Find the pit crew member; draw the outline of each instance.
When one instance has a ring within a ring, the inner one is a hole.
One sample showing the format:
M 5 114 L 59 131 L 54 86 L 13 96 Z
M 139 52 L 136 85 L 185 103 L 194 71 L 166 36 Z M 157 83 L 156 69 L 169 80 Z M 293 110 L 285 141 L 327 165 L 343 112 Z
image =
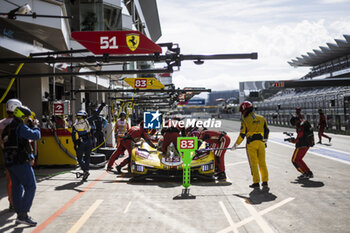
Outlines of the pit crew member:
M 92 149 L 92 134 L 90 125 L 88 120 L 87 119 L 87 115 L 86 111 L 82 110 L 80 110 L 76 115 L 77 120 L 76 121 L 73 125 L 72 132 L 72 137 L 74 145 L 74 149 L 76 150 L 77 159 L 80 167 L 83 171 L 82 181 L 86 181 L 90 174 L 89 172 L 90 156 Z
M 319 141 L 316 143 L 321 144 L 322 144 L 322 137 L 324 137 L 328 139 L 330 143 L 332 138 L 325 134 L 324 133 L 325 128 L 328 128 L 327 121 L 326 117 L 323 112 L 322 109 L 318 109 L 319 116 L 318 129 L 318 135 Z
M 249 161 L 253 182 L 249 187 L 254 188 L 260 188 L 259 184 L 260 180 L 259 170 L 260 170 L 261 177 L 263 189 L 268 187 L 268 170 L 266 165 L 265 156 L 265 150 L 267 139 L 268 139 L 269 131 L 266 120 L 263 116 L 254 113 L 252 103 L 248 101 L 245 101 L 241 103 L 239 110 L 242 114 L 241 121 L 241 126 L 240 133 L 232 149 L 236 149 L 239 144 L 241 144 L 245 137 L 247 137 L 246 148 L 247 153 Z
M 309 122 L 305 120 L 303 121 L 300 120 L 299 117 L 295 117 L 293 116 L 290 120 L 291 124 L 296 127 L 297 136 L 298 137 L 289 139 L 290 142 L 295 144 L 296 149 L 294 150 L 292 158 L 292 162 L 295 167 L 302 175 L 297 178 L 302 179 L 304 179 L 313 178 L 313 174 L 312 172 L 303 160 L 303 159 L 305 155 L 311 146 L 312 147 L 314 144 L 314 137 L 313 133 L 312 128 Z
M 117 148 L 120 144 L 120 142 L 122 138 L 129 129 L 130 128 L 128 123 L 126 119 L 126 114 L 125 112 L 121 112 L 119 117 L 121 117 L 117 120 L 115 130 L 115 134 L 117 142 Z
M 217 176 L 219 180 L 224 180 L 226 179 L 225 166 L 224 155 L 225 157 L 226 150 L 222 150 L 223 148 L 227 148 L 229 146 L 230 142 L 230 137 L 226 134 L 227 133 L 222 131 L 222 132 L 211 130 L 205 130 L 200 133 L 198 148 L 199 147 L 200 147 L 203 142 L 204 142 L 208 143 L 210 148 L 218 149 L 220 149 L 215 152 L 215 157 L 216 159 L 215 164 L 218 171 Z
M 10 173 L 12 184 L 12 192 L 14 208 L 17 214 L 16 223 L 29 225 L 30 226 L 34 226 L 37 224 L 28 214 L 32 205 L 36 189 L 36 181 L 34 172 L 32 168 L 34 161 L 33 149 L 30 144 L 29 140 L 36 140 L 40 139 L 41 135 L 39 127 L 37 127 L 39 123 L 38 120 L 34 120 L 32 129 L 28 126 L 29 118 L 32 114 L 29 108 L 24 106 L 18 106 L 14 111 L 14 118 L 10 124 L 6 126 L 2 134 L 2 138 L 4 139 L 4 147 L 5 165 Z
M 165 155 L 167 151 L 167 147 L 172 143 L 174 144 L 172 145 L 177 145 L 177 139 L 180 135 L 180 132 L 184 137 L 184 128 L 179 126 L 178 121 L 179 123 L 179 119 L 178 118 L 175 118 L 168 120 L 165 125 L 168 127 L 162 129 L 163 141 L 161 148 L 161 150 Z
M 3 131 L 4 130 L 6 126 L 10 124 L 14 118 L 14 117 L 13 113 L 16 108 L 22 106 L 22 102 L 17 99 L 10 99 L 6 102 L 6 106 L 7 118 L 2 119 L 0 122 L 0 145 L 3 150 L 4 148 L 4 142 L 1 136 Z M 5 168 L 7 184 L 8 197 L 9 205 L 9 209 L 12 210 L 14 209 L 13 205 L 12 192 L 12 184 L 11 180 L 10 175 L 7 169 Z
M 112 170 L 112 166 L 116 159 L 117 158 L 121 155 L 127 150 L 128 152 L 128 157 L 125 159 L 118 165 L 116 167 L 118 173 L 121 173 L 121 168 L 130 163 L 130 158 L 134 144 L 138 142 L 143 138 L 151 147 L 156 148 L 156 147 L 151 141 L 150 137 L 147 133 L 147 132 L 144 128 L 143 124 L 143 120 L 139 126 L 134 126 L 129 129 L 125 136 L 121 138 L 120 144 L 111 156 L 108 163 L 107 167 L 107 171 L 108 171 Z

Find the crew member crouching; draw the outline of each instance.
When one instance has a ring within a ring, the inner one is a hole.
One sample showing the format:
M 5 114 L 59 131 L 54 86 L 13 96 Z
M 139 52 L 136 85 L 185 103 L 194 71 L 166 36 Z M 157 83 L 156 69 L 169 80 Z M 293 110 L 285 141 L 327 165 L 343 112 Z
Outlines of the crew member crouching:
M 167 127 L 162 129 L 163 141 L 162 145 L 161 146 L 161 152 L 162 150 L 163 154 L 166 154 L 168 146 L 172 143 L 176 146 L 177 144 L 177 139 L 180 135 L 185 136 L 184 129 L 183 127 L 180 127 L 178 118 L 174 118 L 167 121 L 166 124 Z
M 205 130 L 200 133 L 199 142 L 198 148 L 200 146 L 202 142 L 206 142 L 209 144 L 210 148 L 218 149 L 220 149 L 215 152 L 215 156 L 216 160 L 215 164 L 218 171 L 217 176 L 219 180 L 224 180 L 226 179 L 225 166 L 224 155 L 225 157 L 226 150 L 222 150 L 223 148 L 227 148 L 229 146 L 230 142 L 230 137 L 226 134 L 227 133 L 222 131 L 222 132 L 210 130 Z

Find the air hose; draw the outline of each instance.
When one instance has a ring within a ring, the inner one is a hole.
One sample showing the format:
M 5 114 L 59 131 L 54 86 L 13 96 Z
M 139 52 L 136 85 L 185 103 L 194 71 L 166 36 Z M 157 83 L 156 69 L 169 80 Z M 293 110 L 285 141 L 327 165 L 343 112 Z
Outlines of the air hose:
M 3 100 L 4 100 L 12 86 L 16 78 L 14 77 L 13 77 L 10 82 L 6 90 L 0 100 L 0 102 L 1 104 Z M 21 63 L 18 67 L 15 73 L 15 75 L 19 75 L 18 74 L 22 68 L 24 64 L 25 63 Z
M 57 134 L 55 126 L 49 121 L 48 121 L 50 125 L 53 130 L 52 131 L 54 135 L 55 140 L 58 145 L 60 148 L 61 149 L 71 158 L 76 161 L 77 161 L 76 157 L 72 154 L 63 146 L 58 137 Z

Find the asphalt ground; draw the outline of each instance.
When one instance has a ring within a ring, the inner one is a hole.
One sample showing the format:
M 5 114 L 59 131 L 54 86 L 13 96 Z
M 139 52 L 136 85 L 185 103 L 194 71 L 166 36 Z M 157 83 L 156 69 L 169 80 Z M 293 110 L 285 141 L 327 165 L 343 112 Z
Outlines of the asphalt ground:
M 15 224 L 16 214 L 8 210 L 8 206 L 5 177 L 0 177 L 0 232 L 118 232 L 122 233 L 141 232 L 185 232 L 206 232 L 210 233 L 223 232 L 311 232 L 349 232 L 350 214 L 350 155 L 349 136 L 336 135 L 330 134 L 333 141 L 329 144 L 316 145 L 306 155 L 304 159 L 315 175 L 313 179 L 301 181 L 295 178 L 300 175 L 291 163 L 291 157 L 294 149 L 293 145 L 283 142 L 285 128 L 272 127 L 267 149 L 267 164 L 269 172 L 269 190 L 253 190 L 247 186 L 252 183 L 249 166 L 244 149 L 225 152 L 227 182 L 209 181 L 191 181 L 190 192 L 196 199 L 172 200 L 183 191 L 182 180 L 159 179 L 135 182 L 131 182 L 126 170 L 120 175 L 106 172 L 102 169 L 92 170 L 88 182 L 81 182 L 72 172 L 76 168 L 45 168 L 35 169 L 38 181 L 36 194 L 30 214 L 39 223 L 35 228 Z M 222 128 L 229 132 L 232 146 L 238 134 L 239 122 L 223 121 Z

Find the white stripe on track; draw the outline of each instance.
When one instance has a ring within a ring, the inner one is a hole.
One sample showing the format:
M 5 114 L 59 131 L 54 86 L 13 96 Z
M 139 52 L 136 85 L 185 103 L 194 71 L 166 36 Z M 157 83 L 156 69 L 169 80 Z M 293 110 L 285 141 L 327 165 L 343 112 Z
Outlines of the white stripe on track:
M 67 233 L 75 233 L 79 231 L 79 230 L 89 218 L 98 207 L 103 201 L 104 200 L 96 200 L 94 204 L 91 206 L 90 207 L 81 217 L 71 228 Z
M 131 201 L 129 201 L 129 202 L 123 213 L 125 214 L 128 210 L 131 204 Z
M 339 162 L 350 165 L 350 162 L 340 159 L 332 157 L 315 152 L 309 150 L 307 153 L 308 153 L 321 157 L 325 158 Z M 292 145 L 287 145 L 283 143 L 271 140 L 268 141 L 270 142 L 284 146 L 294 148 L 296 147 Z M 346 153 L 348 152 L 345 152 L 333 149 L 329 149 L 329 150 L 333 150 L 337 152 Z M 319 148 L 318 146 L 317 148 Z

